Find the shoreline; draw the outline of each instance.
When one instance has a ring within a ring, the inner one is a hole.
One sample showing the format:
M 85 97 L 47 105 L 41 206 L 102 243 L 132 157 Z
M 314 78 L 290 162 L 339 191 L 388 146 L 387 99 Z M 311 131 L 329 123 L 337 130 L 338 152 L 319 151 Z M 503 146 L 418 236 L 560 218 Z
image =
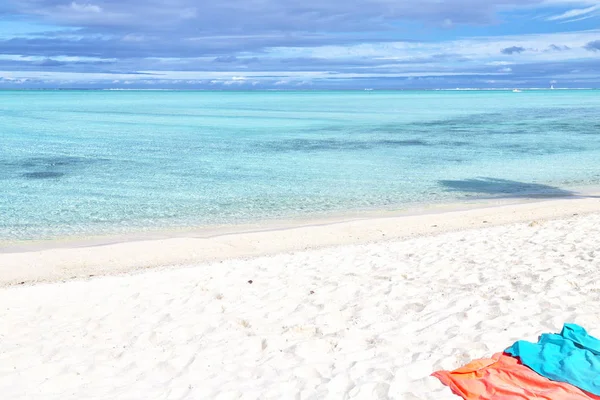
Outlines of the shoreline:
M 98 275 L 111 275 L 156 268 L 192 265 L 235 259 L 243 259 L 339 246 L 398 240 L 420 236 L 518 223 L 557 219 L 562 217 L 600 212 L 600 195 L 591 192 L 564 198 L 525 198 L 491 199 L 441 205 L 424 205 L 400 212 L 371 212 L 352 217 L 348 216 L 298 221 L 280 221 L 270 224 L 251 224 L 232 227 L 153 233 L 140 237 L 114 236 L 80 240 L 57 240 L 4 246 L 0 248 L 0 287 L 18 284 L 80 279 Z
M 437 202 L 420 202 L 391 205 L 387 208 L 379 207 L 341 211 L 306 216 L 300 215 L 285 217 L 275 217 L 235 223 L 163 227 L 134 230 L 130 232 L 116 233 L 94 233 L 34 239 L 16 239 L 4 240 L 0 237 L 0 254 L 27 252 L 63 248 L 102 246 L 120 243 L 179 238 L 203 238 L 261 232 L 288 230 L 298 228 L 336 224 L 362 220 L 410 217 L 487 208 L 562 200 L 570 200 L 600 197 L 600 185 L 588 185 L 563 188 L 573 194 L 564 196 L 551 194 L 533 193 L 500 197 L 477 197 Z

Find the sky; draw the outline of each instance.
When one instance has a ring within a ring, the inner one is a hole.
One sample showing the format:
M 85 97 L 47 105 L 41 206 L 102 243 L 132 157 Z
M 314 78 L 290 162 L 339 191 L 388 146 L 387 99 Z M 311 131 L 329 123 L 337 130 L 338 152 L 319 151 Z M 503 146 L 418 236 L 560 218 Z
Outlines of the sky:
M 600 87 L 600 0 L 201 0 L 0 0 L 0 88 L 84 88 L 245 90 L 256 89 L 376 89 L 525 88 L 530 87 L 583 88 Z

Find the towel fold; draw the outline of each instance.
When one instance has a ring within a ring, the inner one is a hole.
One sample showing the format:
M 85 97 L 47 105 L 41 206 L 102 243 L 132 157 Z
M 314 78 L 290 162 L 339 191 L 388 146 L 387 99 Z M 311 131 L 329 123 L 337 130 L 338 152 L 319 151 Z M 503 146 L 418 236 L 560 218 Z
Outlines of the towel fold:
M 552 381 L 545 377 L 541 376 L 529 368 L 523 365 L 516 359 L 506 354 L 498 353 L 490 359 L 484 359 L 476 360 L 463 367 L 453 371 L 439 371 L 432 374 L 451 389 L 454 393 L 466 400 L 527 400 L 531 399 L 554 400 L 600 400 L 600 397 L 589 394 L 570 384 Z
M 525 341 L 518 341 L 505 352 L 519 358 L 520 362 L 544 377 L 554 381 L 568 383 L 592 394 L 600 396 L 600 341 L 587 333 L 584 328 L 575 324 L 565 324 L 560 334 L 542 334 L 537 343 L 533 343 Z

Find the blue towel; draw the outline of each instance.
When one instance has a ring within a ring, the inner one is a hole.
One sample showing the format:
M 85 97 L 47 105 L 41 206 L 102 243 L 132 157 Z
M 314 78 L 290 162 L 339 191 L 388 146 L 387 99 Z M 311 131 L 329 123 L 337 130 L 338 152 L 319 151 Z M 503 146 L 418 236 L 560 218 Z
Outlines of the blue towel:
M 509 354 L 520 358 L 521 362 L 539 374 L 551 380 L 568 383 L 595 395 L 600 395 L 600 340 L 591 336 L 581 327 L 575 324 L 565 324 L 560 334 L 542 334 L 537 344 L 525 341 L 519 341 L 505 351 Z

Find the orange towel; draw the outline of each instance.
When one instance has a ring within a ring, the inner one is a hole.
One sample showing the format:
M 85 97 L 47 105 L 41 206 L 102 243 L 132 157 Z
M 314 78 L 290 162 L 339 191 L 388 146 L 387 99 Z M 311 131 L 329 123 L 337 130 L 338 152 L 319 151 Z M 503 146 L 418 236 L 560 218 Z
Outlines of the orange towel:
M 532 399 L 555 400 L 600 400 L 599 396 L 587 393 L 572 385 L 560 382 L 555 382 L 539 375 L 527 367 L 521 364 L 519 360 L 502 353 L 497 353 L 490 359 L 482 359 L 473 361 L 467 365 L 454 371 L 439 371 L 432 374 L 444 384 L 451 388 L 454 393 L 466 400 L 527 400 Z

